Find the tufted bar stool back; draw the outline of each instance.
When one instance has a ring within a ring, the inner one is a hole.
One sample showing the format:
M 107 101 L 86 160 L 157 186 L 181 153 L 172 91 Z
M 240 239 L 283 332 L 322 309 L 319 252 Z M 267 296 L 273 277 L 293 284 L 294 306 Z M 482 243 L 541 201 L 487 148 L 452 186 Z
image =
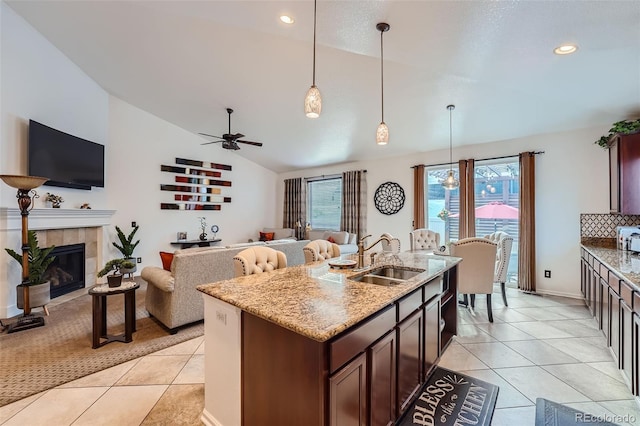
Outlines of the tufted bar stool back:
M 318 239 L 310 242 L 303 248 L 305 263 L 320 261 L 341 256 L 340 255 L 340 249 L 339 245 L 322 239 Z
M 497 251 L 494 278 L 494 282 L 501 284 L 502 296 L 505 306 L 508 306 L 506 297 L 505 284 L 507 279 L 507 275 L 513 243 L 513 237 L 502 231 L 498 231 L 483 237 L 497 244 Z
M 235 276 L 237 277 L 272 271 L 278 269 L 286 268 L 287 264 L 286 254 L 268 247 L 258 246 L 254 246 L 246 249 L 236 254 L 233 259 Z
M 382 251 L 385 253 L 398 254 L 401 250 L 401 246 L 399 238 L 394 237 L 388 233 L 384 233 L 380 236 L 389 238 L 389 242 L 382 240 L 381 244 L 382 246 Z
M 420 228 L 410 232 L 410 250 L 437 250 L 440 245 L 440 234 L 434 231 L 424 228 Z

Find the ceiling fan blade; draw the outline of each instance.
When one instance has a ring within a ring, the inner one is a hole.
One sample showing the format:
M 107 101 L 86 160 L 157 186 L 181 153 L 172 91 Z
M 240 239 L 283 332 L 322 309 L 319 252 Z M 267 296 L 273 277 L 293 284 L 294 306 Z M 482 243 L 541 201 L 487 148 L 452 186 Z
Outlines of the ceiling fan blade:
M 234 139 L 238 139 L 243 137 L 246 135 L 239 133 L 234 134 L 236 135 L 232 135 Z
M 235 142 L 239 143 L 243 143 L 251 145 L 259 146 L 263 146 L 263 143 L 259 142 L 248 141 L 240 140 L 236 140 Z
M 220 140 L 216 141 L 212 141 L 203 143 L 200 145 L 205 145 L 217 143 L 224 142 L 223 140 Z
M 219 136 L 216 136 L 204 133 L 197 133 L 204 136 L 205 136 L 221 139 L 223 138 Z

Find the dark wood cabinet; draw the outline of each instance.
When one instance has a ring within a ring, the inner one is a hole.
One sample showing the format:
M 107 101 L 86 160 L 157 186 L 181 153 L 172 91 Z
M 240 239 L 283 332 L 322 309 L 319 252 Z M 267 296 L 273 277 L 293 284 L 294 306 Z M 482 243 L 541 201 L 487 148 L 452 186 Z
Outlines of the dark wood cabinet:
M 440 298 L 436 298 L 429 302 L 428 302 L 424 309 L 424 349 L 423 370 L 425 378 L 430 374 L 440 356 Z
M 422 360 L 423 318 L 422 310 L 419 310 L 398 325 L 398 386 L 397 390 L 398 398 L 398 404 L 400 411 L 403 411 L 411 400 L 414 394 L 419 388 L 422 381 Z
M 370 392 L 369 403 L 370 401 L 370 426 L 384 426 L 393 425 L 397 417 L 396 404 L 397 400 L 396 383 L 396 359 L 397 347 L 396 343 L 397 339 L 395 330 L 390 332 L 378 342 L 372 346 L 369 352 L 369 358 L 368 363 L 370 370 L 369 374 Z
M 620 365 L 620 334 L 621 330 L 620 325 L 620 297 L 611 287 L 609 290 L 609 300 L 611 312 L 610 321 L 610 331 L 609 344 L 615 361 L 619 368 Z
M 442 345 L 447 345 L 457 330 L 454 295 L 457 291 L 456 266 L 447 278 L 447 291 L 443 291 L 443 276 L 438 276 L 364 320 L 329 340 L 321 342 L 308 338 L 247 312 L 242 312 L 242 424 L 298 424 L 308 426 L 341 425 L 355 425 L 388 426 L 395 423 L 427 378 L 425 373 L 439 360 Z M 449 299 L 445 329 L 440 329 L 440 300 L 445 293 Z
M 624 282 L 622 282 L 620 289 L 621 296 L 620 309 L 620 320 L 621 324 L 620 339 L 620 366 L 623 376 L 631 388 L 632 376 L 632 348 L 633 344 L 632 340 L 633 332 L 633 313 L 632 309 L 633 299 L 633 289 Z
M 367 371 L 366 354 L 362 354 L 347 365 L 329 379 L 330 395 L 330 425 L 335 426 L 365 426 L 367 423 Z
M 640 182 L 640 133 L 629 135 L 618 135 L 612 138 L 609 144 L 610 198 L 610 209 L 612 213 L 631 214 L 640 214 L 640 193 L 638 190 L 638 182 Z

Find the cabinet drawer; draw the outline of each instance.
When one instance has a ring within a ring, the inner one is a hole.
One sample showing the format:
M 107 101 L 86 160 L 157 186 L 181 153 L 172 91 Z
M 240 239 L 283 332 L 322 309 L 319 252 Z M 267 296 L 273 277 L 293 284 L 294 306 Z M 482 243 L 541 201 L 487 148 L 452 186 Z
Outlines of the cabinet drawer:
M 424 301 L 427 302 L 435 296 L 440 295 L 443 291 L 443 279 L 441 275 L 425 284 L 424 289 Z
M 330 373 L 333 373 L 343 365 L 358 354 L 362 352 L 373 343 L 394 327 L 396 323 L 396 309 L 394 304 L 384 311 L 353 329 L 348 330 L 334 341 L 330 343 L 330 358 L 329 363 Z
M 610 272 L 608 278 L 608 284 L 611 289 L 618 295 L 620 294 L 620 278 L 612 272 Z
M 633 295 L 633 310 L 636 314 L 640 315 L 640 293 L 634 292 Z
M 423 288 L 421 287 L 404 297 L 397 302 L 398 310 L 397 308 L 398 315 L 397 322 L 401 322 L 403 320 L 409 315 L 416 310 L 422 305 L 423 301 Z
M 634 294 L 633 290 L 628 284 L 621 280 L 620 285 L 620 295 L 622 300 L 626 303 L 629 308 L 633 308 L 633 294 Z

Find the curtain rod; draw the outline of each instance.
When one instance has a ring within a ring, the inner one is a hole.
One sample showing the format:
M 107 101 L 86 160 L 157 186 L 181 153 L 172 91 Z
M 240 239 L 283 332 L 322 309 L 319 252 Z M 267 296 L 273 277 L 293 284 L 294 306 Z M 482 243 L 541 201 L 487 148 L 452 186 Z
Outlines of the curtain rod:
M 487 158 L 478 159 L 474 159 L 474 161 L 488 161 L 493 160 L 510 158 L 519 157 L 520 154 L 515 154 L 513 155 L 503 156 Z M 429 164 L 429 165 L 424 164 L 421 166 L 427 167 L 434 167 L 439 166 L 450 165 L 450 163 L 446 162 L 448 163 L 433 164 Z M 542 151 L 530 151 L 530 153 L 536 155 L 543 154 L 546 152 Z M 420 166 L 421 165 L 414 165 L 416 166 L 411 166 L 411 168 L 415 168 Z
M 337 173 L 335 174 L 323 175 L 310 177 L 306 177 L 303 179 L 310 180 L 317 180 L 327 178 L 336 178 L 342 176 L 342 173 Z M 368 173 L 367 172 L 366 168 L 365 170 L 360 170 L 364 173 Z

